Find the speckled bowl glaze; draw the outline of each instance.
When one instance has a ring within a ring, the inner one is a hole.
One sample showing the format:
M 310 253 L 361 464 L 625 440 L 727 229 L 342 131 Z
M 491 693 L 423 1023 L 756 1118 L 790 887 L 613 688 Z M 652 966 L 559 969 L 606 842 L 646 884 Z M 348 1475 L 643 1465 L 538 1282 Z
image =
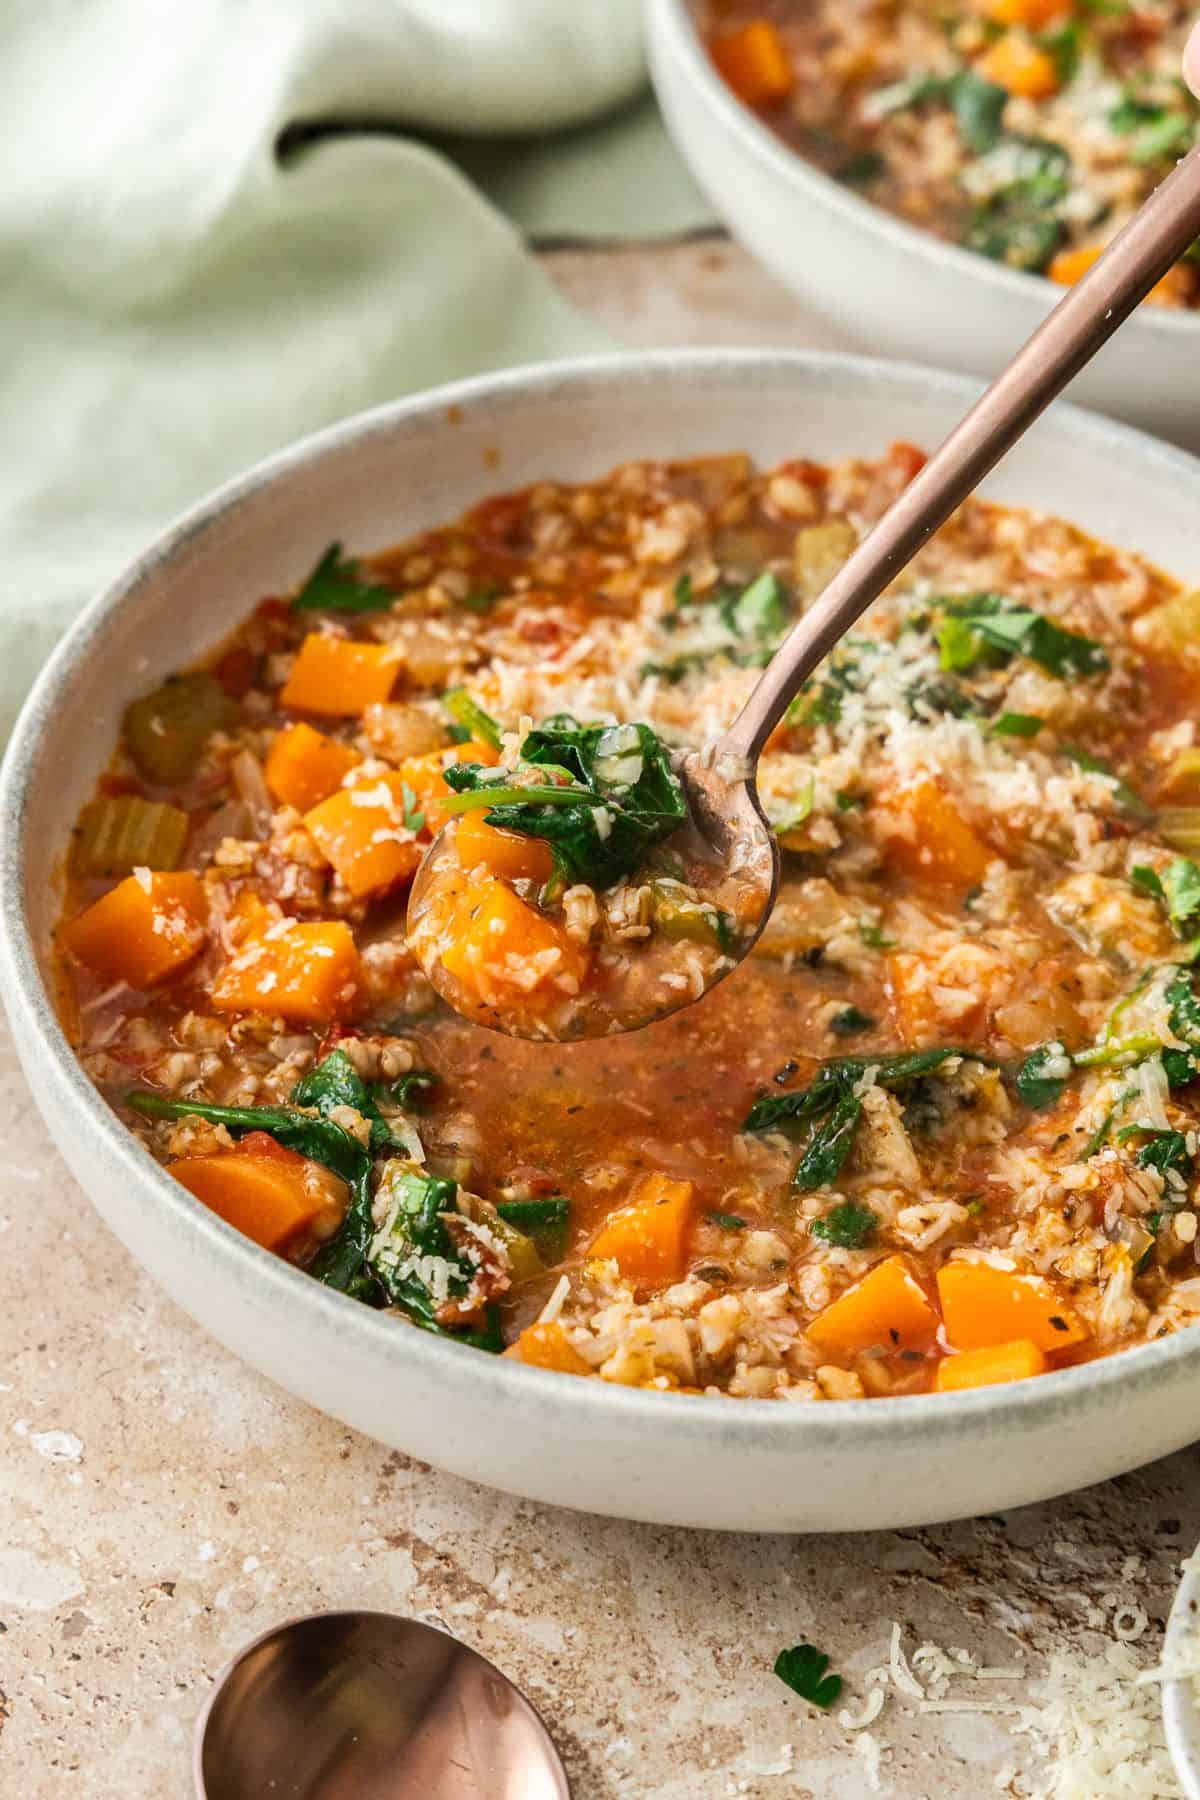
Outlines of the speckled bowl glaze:
M 384 1442 L 455 1473 L 542 1501 L 655 1522 L 747 1530 L 812 1531 L 896 1527 L 1009 1508 L 1097 1481 L 1171 1451 L 1200 1435 L 1200 1331 L 1006 1388 L 939 1396 L 809 1406 L 654 1394 L 527 1368 L 425 1335 L 325 1289 L 228 1228 L 162 1171 L 101 1101 L 72 1055 L 48 996 L 49 949 L 58 901 L 56 876 L 73 822 L 114 742 L 126 701 L 213 646 L 261 597 L 298 581 L 332 538 L 368 551 L 455 515 L 480 496 L 547 476 L 582 480 L 627 459 L 747 449 L 762 461 L 878 454 L 896 437 L 931 446 L 955 423 L 976 391 L 973 381 L 916 368 L 813 354 L 688 352 L 603 358 L 479 379 L 361 415 L 268 460 L 187 514 L 87 609 L 46 667 L 21 716 L 3 769 L 0 980 L 32 1092 L 68 1165 L 112 1229 L 171 1296 L 230 1349 L 299 1397 Z M 997 500 L 1050 509 L 1185 576 L 1199 576 L 1200 463 L 1123 428 L 1061 406 L 1036 427 L 986 486 Z
M 999 372 L 1064 292 L 1044 277 L 1024 274 L 927 233 L 868 201 L 805 161 L 738 100 L 717 74 L 695 28 L 702 0 L 647 0 L 647 37 L 652 76 L 669 131 L 692 173 L 729 229 L 778 279 L 873 353 L 935 360 L 943 366 L 989 376 Z M 1143 307 L 1079 377 L 1073 394 L 1078 400 L 1200 450 L 1200 313 Z

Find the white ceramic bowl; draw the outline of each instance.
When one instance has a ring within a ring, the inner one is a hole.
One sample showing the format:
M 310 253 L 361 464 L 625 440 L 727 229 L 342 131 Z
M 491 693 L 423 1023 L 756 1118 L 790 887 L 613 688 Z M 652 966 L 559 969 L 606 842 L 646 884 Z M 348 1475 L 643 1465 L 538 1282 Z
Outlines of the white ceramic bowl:
M 105 1106 L 74 1059 L 46 996 L 47 949 L 56 911 L 56 875 L 73 821 L 113 743 L 125 702 L 221 639 L 262 596 L 299 580 L 331 538 L 368 551 L 452 516 L 482 495 L 543 477 L 588 478 L 625 459 L 746 448 L 761 460 L 879 453 L 896 437 L 932 445 L 956 422 L 977 389 L 973 381 L 916 368 L 814 354 L 689 352 L 607 358 L 480 379 L 366 414 L 270 459 L 190 512 L 89 608 L 53 656 L 20 718 L 1 778 L 0 980 L 31 1089 L 69 1166 L 109 1225 L 172 1297 L 231 1349 L 295 1394 L 382 1441 L 462 1475 L 548 1502 L 660 1522 L 758 1530 L 876 1529 L 1006 1509 L 1110 1476 L 1178 1448 L 1200 1434 L 1200 1329 L 1103 1361 L 1000 1389 L 944 1396 L 806 1406 L 652 1394 L 530 1369 L 414 1331 L 324 1288 L 235 1233 L 167 1176 Z M 1200 463 L 1110 423 L 1060 407 L 1039 424 L 986 487 L 998 499 L 1052 509 L 1183 574 L 1199 574 Z
M 859 196 L 794 153 L 736 97 L 717 74 L 695 28 L 700 0 L 647 0 L 648 51 L 653 79 L 668 128 L 696 179 L 733 235 L 793 291 L 872 352 L 927 360 L 980 375 L 996 375 L 1064 293 L 1044 277 L 1023 274 L 922 231 Z M 1074 383 L 1072 398 L 1200 449 L 1200 313 L 1143 307 Z
M 1186 1800 L 1200 1800 L 1200 1710 L 1195 1683 L 1189 1678 L 1165 1682 L 1163 1690 L 1163 1715 L 1168 1746 Z M 1200 1554 L 1194 1554 L 1186 1568 L 1171 1609 L 1163 1651 L 1163 1662 L 1168 1667 L 1185 1659 L 1194 1661 L 1194 1646 L 1200 1637 Z

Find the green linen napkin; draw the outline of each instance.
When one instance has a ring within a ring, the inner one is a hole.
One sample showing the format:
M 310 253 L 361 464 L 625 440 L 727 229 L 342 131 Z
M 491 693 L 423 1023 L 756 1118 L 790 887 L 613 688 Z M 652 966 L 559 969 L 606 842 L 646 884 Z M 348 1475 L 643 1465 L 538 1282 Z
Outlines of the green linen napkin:
M 288 440 L 361 408 L 446 379 L 549 355 L 608 347 L 604 334 L 565 305 L 515 230 L 430 137 L 488 173 L 494 199 L 536 230 L 579 235 L 683 229 L 707 216 L 650 111 L 634 102 L 644 83 L 638 0 L 303 0 L 204 0 L 192 7 L 165 0 L 42 0 L 30 7 L 12 1 L 0 26 L 0 127 L 6 146 L 0 202 L 0 727 L 5 732 L 32 676 L 72 614 L 166 522 L 208 489 Z M 501 133 L 515 141 L 503 154 L 462 139 Z

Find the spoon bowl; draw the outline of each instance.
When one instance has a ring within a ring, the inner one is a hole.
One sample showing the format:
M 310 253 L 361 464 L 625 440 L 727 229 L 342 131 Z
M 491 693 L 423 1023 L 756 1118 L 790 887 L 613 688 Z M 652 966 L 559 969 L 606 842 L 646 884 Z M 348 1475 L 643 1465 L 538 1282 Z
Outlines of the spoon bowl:
M 520 1692 L 486 1659 L 436 1628 L 383 1612 L 348 1611 L 309 1615 L 272 1629 L 243 1649 L 222 1672 L 197 1723 L 193 1763 L 196 1800 L 437 1800 L 571 1800 L 559 1755 L 539 1715 Z

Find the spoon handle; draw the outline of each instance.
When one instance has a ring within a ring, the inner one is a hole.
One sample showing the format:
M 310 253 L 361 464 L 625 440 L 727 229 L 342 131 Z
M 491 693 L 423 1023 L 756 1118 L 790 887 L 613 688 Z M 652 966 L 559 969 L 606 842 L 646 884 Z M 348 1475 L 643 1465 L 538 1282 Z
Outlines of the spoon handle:
M 1149 197 L 1084 278 L 1069 291 L 877 523 L 814 604 L 795 625 L 765 671 L 719 748 L 753 761 L 804 681 L 869 605 L 1105 342 L 1200 233 L 1200 149 L 1197 145 Z M 1180 381 L 1191 380 L 1197 371 L 1187 368 L 1188 349 L 1180 342 Z

